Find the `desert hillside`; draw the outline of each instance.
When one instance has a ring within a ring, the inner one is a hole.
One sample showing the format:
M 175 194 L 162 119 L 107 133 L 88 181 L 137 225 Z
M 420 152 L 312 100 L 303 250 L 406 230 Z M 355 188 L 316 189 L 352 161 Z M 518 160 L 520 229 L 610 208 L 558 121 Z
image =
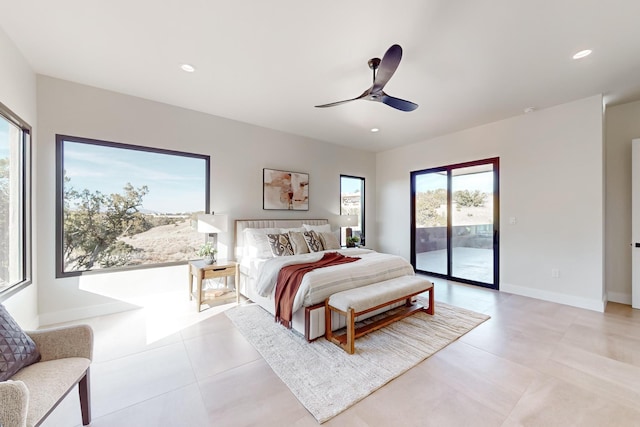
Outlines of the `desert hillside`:
M 121 239 L 124 242 L 134 247 L 135 249 L 130 265 L 134 265 L 181 261 L 198 258 L 195 252 L 204 242 L 204 235 L 194 230 L 191 226 L 190 219 L 186 218 L 174 224 L 158 226 L 139 234 Z

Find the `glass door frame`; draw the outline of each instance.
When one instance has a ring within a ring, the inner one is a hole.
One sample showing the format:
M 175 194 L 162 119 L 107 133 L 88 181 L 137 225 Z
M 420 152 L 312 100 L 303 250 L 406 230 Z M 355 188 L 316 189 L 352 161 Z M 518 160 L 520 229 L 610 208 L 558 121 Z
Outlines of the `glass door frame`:
M 416 272 L 453 281 L 499 290 L 499 228 L 500 224 L 499 193 L 499 157 L 485 159 L 414 171 L 410 172 L 410 186 L 411 218 L 410 222 L 411 264 Z M 453 200 L 452 187 L 453 170 L 475 166 L 485 165 L 486 164 L 493 164 L 493 283 L 486 283 L 453 276 L 452 237 L 452 204 Z M 441 173 L 446 171 L 447 177 L 447 227 L 446 234 L 447 242 L 446 246 L 447 266 L 447 274 L 437 273 L 417 269 L 416 254 L 416 176 L 429 173 Z

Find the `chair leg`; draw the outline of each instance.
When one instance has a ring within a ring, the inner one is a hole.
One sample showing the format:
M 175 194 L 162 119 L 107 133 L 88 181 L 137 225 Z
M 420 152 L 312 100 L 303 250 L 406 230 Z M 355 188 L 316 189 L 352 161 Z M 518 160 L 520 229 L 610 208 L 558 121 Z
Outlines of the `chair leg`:
M 81 407 L 83 425 L 88 425 L 91 421 L 91 415 L 90 392 L 90 373 L 88 368 L 85 375 L 79 383 L 79 395 Z

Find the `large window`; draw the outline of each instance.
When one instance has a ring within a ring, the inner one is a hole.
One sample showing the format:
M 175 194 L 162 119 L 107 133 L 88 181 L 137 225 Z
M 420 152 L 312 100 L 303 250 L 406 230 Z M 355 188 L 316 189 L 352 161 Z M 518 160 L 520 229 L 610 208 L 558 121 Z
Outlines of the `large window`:
M 361 177 L 342 175 L 340 177 L 340 215 L 355 215 L 357 218 L 357 225 L 351 226 L 352 236 L 357 237 L 360 245 L 365 245 L 365 236 L 364 232 L 365 228 L 365 179 Z M 341 244 L 346 246 L 346 227 L 342 227 L 341 232 Z
M 59 135 L 56 135 L 57 161 L 57 277 L 82 274 L 82 272 L 163 265 L 182 263 L 194 257 L 196 248 L 203 244 L 204 236 L 196 231 L 193 225 L 196 214 L 209 211 L 209 156 Z
M 30 201 L 31 195 L 30 126 L 16 116 L 4 105 L 0 104 L 0 301 L 4 299 L 31 283 L 31 218 Z

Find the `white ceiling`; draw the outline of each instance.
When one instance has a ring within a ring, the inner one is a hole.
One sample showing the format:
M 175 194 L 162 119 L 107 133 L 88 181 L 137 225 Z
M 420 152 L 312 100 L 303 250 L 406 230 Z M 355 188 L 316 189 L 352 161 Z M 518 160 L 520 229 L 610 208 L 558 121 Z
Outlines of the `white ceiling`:
M 392 2 L 385 0 L 318 1 L 284 0 L 255 1 L 243 0 L 0 0 L 0 25 L 38 73 L 200 111 L 253 124 L 365 150 L 380 151 L 520 114 L 527 107 L 543 108 L 602 93 L 608 105 L 640 99 L 640 0 L 407 0 Z M 320 110 L 315 105 L 356 97 L 372 84 L 367 59 L 381 56 L 395 42 L 405 50 L 401 64 L 385 89 L 388 94 L 420 104 L 416 112 L 401 112 L 379 103 L 360 101 Z M 572 60 L 574 52 L 589 48 L 594 54 L 582 60 Z M 179 68 L 182 63 L 192 63 L 198 70 L 190 75 Z M 371 127 L 381 128 L 379 133 L 368 132 Z

